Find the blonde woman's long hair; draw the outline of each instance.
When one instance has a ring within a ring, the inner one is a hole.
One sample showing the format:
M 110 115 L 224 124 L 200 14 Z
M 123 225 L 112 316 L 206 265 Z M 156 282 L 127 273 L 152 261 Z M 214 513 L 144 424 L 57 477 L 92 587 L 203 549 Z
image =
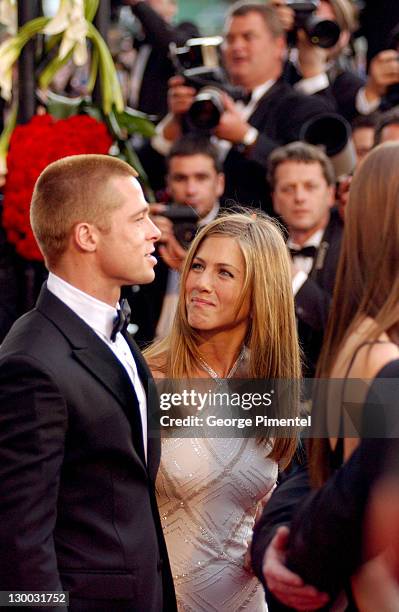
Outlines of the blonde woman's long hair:
M 384 332 L 395 342 L 399 342 L 399 144 L 391 142 L 378 146 L 365 158 L 352 180 L 348 204 L 346 210 L 343 243 L 338 266 L 332 306 L 317 370 L 317 378 L 329 378 L 339 352 L 347 339 L 364 317 L 371 317 L 375 323 L 366 340 L 375 341 Z M 311 442 L 311 459 L 310 466 L 313 483 L 320 486 L 329 475 L 328 462 L 328 440 L 316 440 Z
M 276 222 L 260 212 L 244 210 L 239 213 L 224 213 L 203 228 L 196 237 L 190 247 L 182 271 L 178 306 L 171 331 L 168 337 L 156 343 L 145 352 L 145 358 L 169 379 L 192 378 L 199 365 L 198 334 L 188 323 L 185 296 L 186 280 L 199 247 L 207 238 L 217 236 L 233 238 L 240 247 L 245 263 L 244 287 L 237 301 L 237 313 L 248 293 L 251 297 L 251 309 L 245 345 L 249 350 L 247 378 L 292 379 L 300 381 L 301 367 L 292 290 L 290 260 L 282 234 Z M 275 439 L 272 456 L 277 459 L 290 457 L 295 450 L 296 440 Z M 296 414 L 297 407 L 292 407 L 292 415 Z

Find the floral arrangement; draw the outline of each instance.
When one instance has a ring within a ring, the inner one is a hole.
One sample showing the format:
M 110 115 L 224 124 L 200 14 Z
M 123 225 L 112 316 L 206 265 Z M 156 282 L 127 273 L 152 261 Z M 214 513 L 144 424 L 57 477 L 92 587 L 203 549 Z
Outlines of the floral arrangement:
M 29 123 L 16 127 L 11 137 L 8 159 L 8 174 L 4 192 L 3 215 L 3 225 L 7 234 L 8 241 L 14 245 L 18 253 L 26 259 L 39 261 L 43 259 L 32 232 L 29 219 L 29 212 L 31 199 L 35 182 L 40 174 L 48 164 L 61 158 L 70 155 L 94 153 L 101 154 L 108 154 L 113 141 L 104 123 L 86 115 L 76 115 L 67 119 L 57 120 L 50 115 L 34 116 Z
M 0 136 L 0 175 L 6 175 L 2 221 L 9 242 L 15 245 L 16 251 L 27 260 L 43 261 L 30 227 L 29 210 L 34 185 L 40 174 L 49 163 L 69 155 L 96 153 L 107 155 L 113 143 L 113 152 L 136 168 L 140 174 L 144 186 L 148 184 L 145 173 L 128 139 L 135 132 L 151 138 L 155 128 L 146 115 L 125 107 L 114 63 L 106 43 L 92 23 L 99 6 L 99 0 L 61 0 L 55 18 L 38 17 L 29 21 L 18 29 L 16 25 L 17 0 L 0 0 L 0 23 L 7 26 L 10 36 L 0 46 L 0 96 L 8 102 L 16 101 L 13 86 L 12 69 L 25 45 L 38 34 L 45 35 L 45 51 L 48 55 L 48 60 L 37 76 L 38 89 L 43 93 L 48 115 L 35 116 L 29 123 L 16 127 L 17 108 L 15 103 L 5 129 Z M 101 103 L 98 108 L 88 98 L 66 98 L 53 93 L 48 89 L 55 74 L 70 59 L 77 65 L 90 64 L 88 92 L 92 92 L 98 75 L 101 83 Z M 146 194 L 151 197 L 149 185 Z M 88 57 L 88 42 L 91 51 Z

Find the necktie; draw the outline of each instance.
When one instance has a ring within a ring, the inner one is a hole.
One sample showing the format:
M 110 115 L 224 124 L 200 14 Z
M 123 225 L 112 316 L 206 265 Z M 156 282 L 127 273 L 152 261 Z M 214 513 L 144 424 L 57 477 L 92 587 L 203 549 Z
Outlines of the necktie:
M 117 310 L 117 314 L 114 320 L 112 332 L 110 338 L 113 343 L 116 338 L 117 333 L 126 331 L 130 321 L 130 317 L 131 311 L 127 299 L 123 298 L 120 302 L 120 309 Z
M 293 259 L 298 256 L 314 258 L 318 249 L 314 246 L 306 246 L 300 249 L 295 249 L 291 248 L 289 249 L 291 256 Z

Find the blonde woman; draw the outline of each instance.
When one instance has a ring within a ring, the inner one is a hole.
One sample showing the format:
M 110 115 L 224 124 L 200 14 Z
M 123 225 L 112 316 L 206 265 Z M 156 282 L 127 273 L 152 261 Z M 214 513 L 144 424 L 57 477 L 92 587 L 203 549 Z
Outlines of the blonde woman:
M 171 335 L 148 350 L 146 356 L 155 376 L 173 379 L 220 378 L 300 378 L 300 362 L 292 294 L 289 259 L 282 235 L 274 222 L 261 214 L 242 213 L 222 216 L 203 228 L 192 244 L 183 268 L 178 308 Z M 263 589 L 254 576 L 246 569 L 244 560 L 259 501 L 265 497 L 275 484 L 278 464 L 287 465 L 296 447 L 296 439 L 257 440 L 253 438 L 173 438 L 163 440 L 161 466 L 157 483 L 158 502 L 172 566 L 178 603 L 180 610 L 211 611 L 237 610 L 257 611 L 266 610 Z

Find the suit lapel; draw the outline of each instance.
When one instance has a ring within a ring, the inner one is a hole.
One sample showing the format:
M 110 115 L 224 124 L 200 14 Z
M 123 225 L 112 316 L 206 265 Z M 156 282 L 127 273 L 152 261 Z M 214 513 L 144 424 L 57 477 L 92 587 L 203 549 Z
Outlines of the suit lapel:
M 249 119 L 249 123 L 255 127 L 264 123 L 264 115 L 270 114 L 271 107 L 280 103 L 282 97 L 287 86 L 283 81 L 277 80 L 267 92 L 261 97 Z
M 49 291 L 44 284 L 38 300 L 37 309 L 56 326 L 71 345 L 72 356 L 117 400 L 125 414 L 132 428 L 134 446 L 141 460 L 145 466 L 140 413 L 137 397 L 129 377 L 125 369 L 114 354 L 89 326 L 66 305 Z
M 137 345 L 129 334 L 125 332 L 124 336 L 129 345 L 136 363 L 139 375 L 146 393 L 147 405 L 147 419 L 148 429 L 154 429 L 159 422 L 159 398 L 157 388 L 154 380 L 146 362 L 140 350 Z M 148 437 L 147 442 L 147 468 L 151 479 L 155 480 L 156 474 L 159 466 L 161 450 L 160 439 L 160 435 L 155 437 Z

